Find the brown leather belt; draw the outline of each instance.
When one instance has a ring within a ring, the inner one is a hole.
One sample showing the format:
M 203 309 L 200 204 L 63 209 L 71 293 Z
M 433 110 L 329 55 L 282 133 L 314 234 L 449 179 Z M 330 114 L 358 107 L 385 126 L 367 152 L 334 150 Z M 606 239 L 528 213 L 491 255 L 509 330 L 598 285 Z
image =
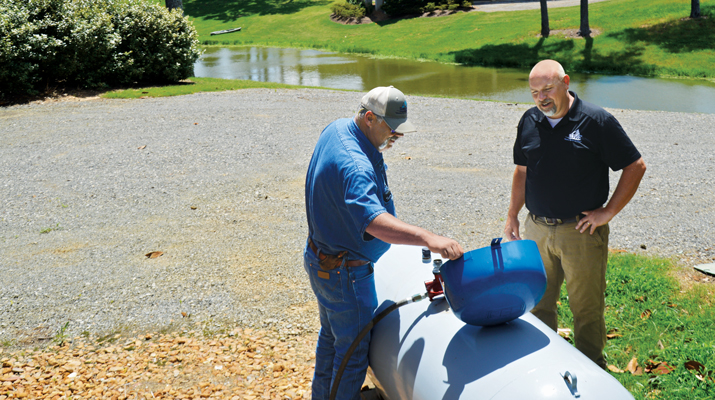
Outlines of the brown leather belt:
M 544 217 L 540 216 L 532 215 L 535 221 L 539 221 L 544 223 L 547 225 L 558 225 L 562 224 L 578 222 L 584 215 L 580 214 L 574 217 L 561 219 L 557 218 Z
M 308 243 L 313 252 L 316 254 L 321 261 L 325 259 L 327 256 L 321 252 L 318 251 L 318 249 L 313 242 L 309 237 L 308 242 Z M 370 261 L 364 260 L 349 260 L 344 264 L 348 267 L 355 267 L 364 265 L 368 263 Z

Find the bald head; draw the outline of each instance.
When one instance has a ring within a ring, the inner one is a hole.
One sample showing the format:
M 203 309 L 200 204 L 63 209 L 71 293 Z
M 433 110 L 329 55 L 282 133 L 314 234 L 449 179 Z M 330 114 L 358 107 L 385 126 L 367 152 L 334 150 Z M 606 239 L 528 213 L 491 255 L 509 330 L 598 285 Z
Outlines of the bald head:
M 561 64 L 554 60 L 543 60 L 536 64 L 532 69 L 529 75 L 529 79 L 536 78 L 542 78 L 563 80 L 566 74 Z
M 554 119 L 559 119 L 566 115 L 574 99 L 568 91 L 570 78 L 564 71 L 563 67 L 557 62 L 553 60 L 543 60 L 534 66 L 529 75 L 529 84 L 532 96 L 538 109 L 548 117 Z

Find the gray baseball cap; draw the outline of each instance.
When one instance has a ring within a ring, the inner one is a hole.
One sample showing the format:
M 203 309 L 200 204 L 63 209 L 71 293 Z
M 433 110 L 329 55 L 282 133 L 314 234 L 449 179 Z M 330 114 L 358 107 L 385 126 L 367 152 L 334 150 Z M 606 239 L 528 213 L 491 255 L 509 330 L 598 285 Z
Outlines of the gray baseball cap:
M 363 96 L 361 103 L 361 107 L 371 111 L 375 114 L 383 118 L 389 127 L 396 132 L 401 134 L 415 132 L 415 128 L 407 119 L 407 104 L 404 94 L 392 86 L 387 87 L 376 87 Z

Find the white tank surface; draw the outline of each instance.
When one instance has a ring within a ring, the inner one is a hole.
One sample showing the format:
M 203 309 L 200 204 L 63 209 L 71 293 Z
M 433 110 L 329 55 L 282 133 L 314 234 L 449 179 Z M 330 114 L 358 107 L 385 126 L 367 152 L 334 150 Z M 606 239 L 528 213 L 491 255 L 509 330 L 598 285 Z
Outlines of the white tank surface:
M 449 308 L 447 301 L 442 297 L 402 306 L 385 317 L 373 328 L 370 349 L 370 376 L 384 398 L 391 400 L 417 400 L 496 399 L 500 400 L 579 399 L 633 399 L 632 395 L 614 378 L 586 357 L 530 313 L 504 324 L 487 327 L 468 325 L 454 315 Z M 375 280 L 379 306 L 378 312 L 401 300 L 426 291 L 424 282 L 434 280 L 432 261 L 423 263 L 421 247 L 394 245 L 375 265 Z M 432 254 L 432 260 L 437 259 L 440 255 Z

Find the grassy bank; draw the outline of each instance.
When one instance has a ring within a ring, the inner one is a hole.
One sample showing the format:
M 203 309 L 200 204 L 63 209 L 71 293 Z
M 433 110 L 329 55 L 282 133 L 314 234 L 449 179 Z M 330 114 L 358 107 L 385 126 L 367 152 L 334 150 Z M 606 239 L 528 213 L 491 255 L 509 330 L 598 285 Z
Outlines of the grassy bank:
M 567 37 L 559 31 L 577 30 L 579 25 L 579 7 L 551 8 L 549 12 L 552 35 L 545 39 L 540 38 L 540 10 L 489 13 L 471 12 L 436 18 L 414 18 L 359 25 L 342 25 L 330 21 L 330 0 L 259 0 L 252 2 L 241 0 L 184 0 L 185 13 L 191 17 L 204 44 L 227 45 L 251 45 L 324 49 L 333 51 L 369 54 L 380 57 L 395 57 L 502 67 L 529 67 L 539 60 L 546 58 L 558 59 L 569 72 L 593 72 L 650 76 L 673 76 L 715 78 L 715 5 L 702 4 L 703 19 L 689 20 L 690 1 L 686 0 L 612 0 L 591 4 L 589 10 L 591 29 L 600 34 L 589 39 Z M 241 31 L 223 35 L 210 36 L 209 32 L 241 26 Z
M 620 253 L 610 255 L 607 276 L 608 286 L 606 294 L 606 324 L 610 334 L 606 349 L 607 359 L 614 376 L 638 399 L 715 399 L 715 303 L 715 286 L 711 283 L 700 284 L 685 280 L 682 284 L 675 276 L 679 269 L 666 260 Z M 560 311 L 560 322 L 567 328 L 572 328 L 572 317 L 568 308 L 568 297 L 562 292 Z M 628 370 L 630 362 L 633 373 Z
M 211 92 L 258 88 L 278 89 L 281 88 L 294 88 L 308 87 L 268 82 L 260 82 L 248 80 L 234 80 L 214 78 L 200 78 L 194 77 L 177 85 L 160 86 L 115 90 L 102 94 L 102 97 L 109 98 L 132 98 L 155 97 L 162 97 L 182 95 L 203 92 Z

